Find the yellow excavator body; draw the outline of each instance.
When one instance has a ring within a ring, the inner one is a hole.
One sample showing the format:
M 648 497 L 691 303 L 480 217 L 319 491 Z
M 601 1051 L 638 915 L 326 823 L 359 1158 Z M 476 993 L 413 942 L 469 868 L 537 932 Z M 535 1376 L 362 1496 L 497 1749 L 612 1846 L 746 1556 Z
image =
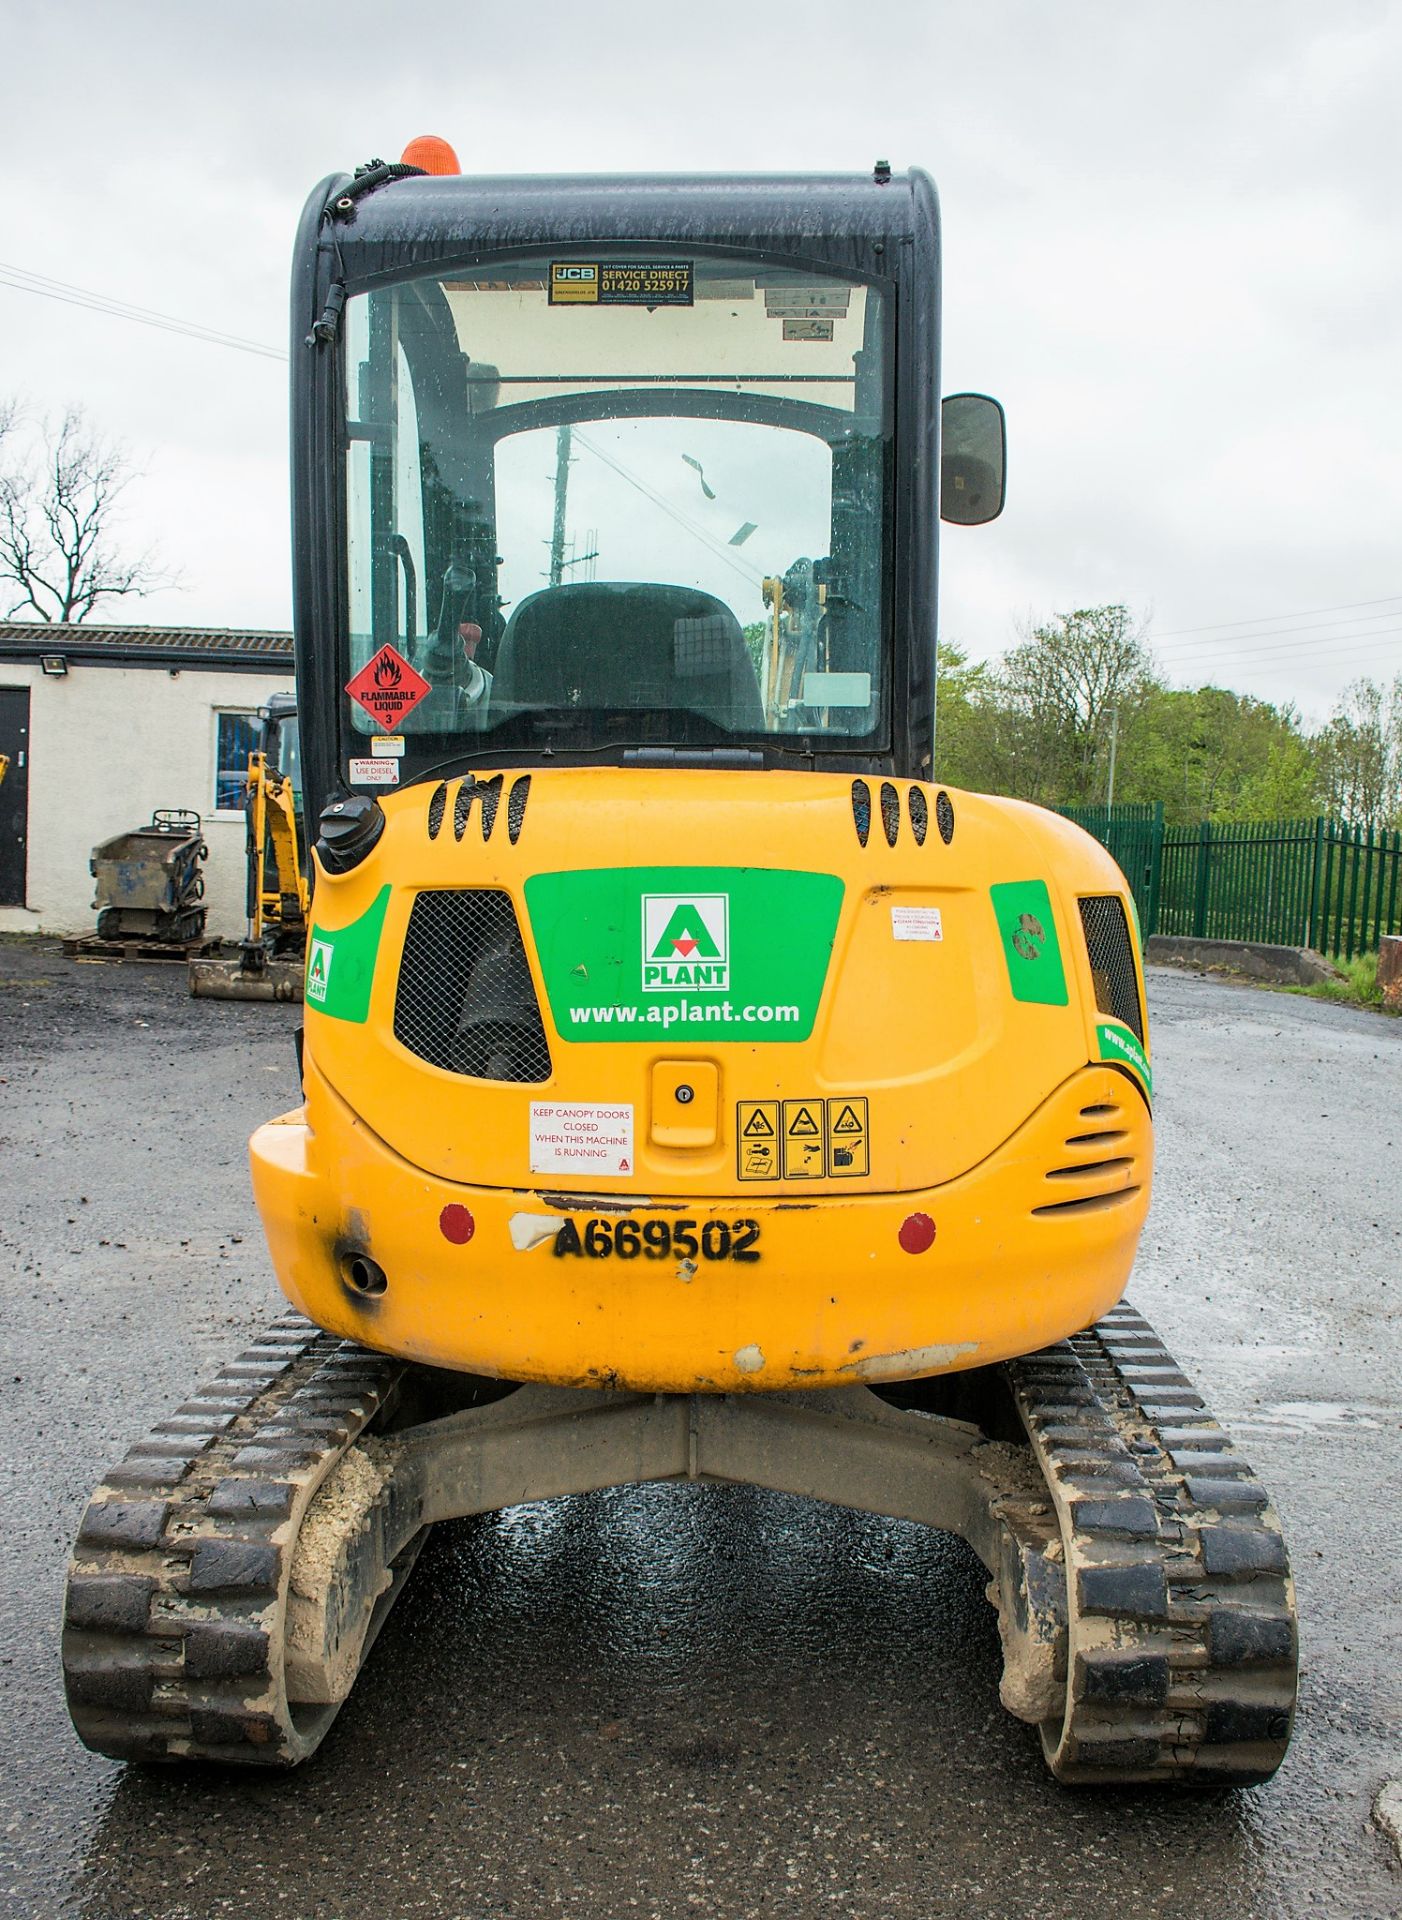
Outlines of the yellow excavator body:
M 305 1104 L 253 1136 L 254 1187 L 282 1288 L 317 1323 L 369 1346 L 436 1365 L 517 1380 L 667 1392 L 777 1390 L 930 1376 L 1036 1350 L 1096 1320 L 1121 1296 L 1148 1204 L 1152 1146 L 1133 911 L 1118 866 L 1078 828 L 1033 808 L 915 784 L 793 773 L 559 769 L 387 794 L 381 841 L 349 874 L 319 873 L 306 988 Z M 522 971 L 514 1042 L 485 1079 L 450 1048 L 502 1042 L 502 926 Z M 1093 964 L 1086 912 L 1120 928 L 1118 987 Z M 469 1037 L 483 971 L 495 966 L 485 1041 Z M 472 926 L 490 902 L 498 930 L 472 947 Z

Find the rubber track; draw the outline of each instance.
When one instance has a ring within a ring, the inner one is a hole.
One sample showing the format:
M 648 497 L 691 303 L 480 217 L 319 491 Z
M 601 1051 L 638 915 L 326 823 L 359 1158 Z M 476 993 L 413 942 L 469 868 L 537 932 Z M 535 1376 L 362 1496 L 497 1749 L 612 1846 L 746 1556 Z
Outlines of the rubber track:
M 1048 1763 L 1069 1782 L 1253 1783 L 1272 1774 L 1288 1744 L 1295 1695 L 1296 1627 L 1285 1546 L 1266 1494 L 1144 1319 L 1120 1306 L 1089 1332 L 1007 1366 L 1005 1372 L 1062 1527 L 1069 1613 L 1068 1700 L 1064 1722 L 1042 1728 Z M 336 1709 L 288 1707 L 281 1668 L 282 1616 L 297 1532 L 312 1495 L 343 1452 L 388 1403 L 406 1366 L 324 1333 L 299 1316 L 287 1316 L 137 1445 L 94 1492 L 78 1535 L 67 1591 L 63 1657 L 70 1712 L 86 1745 L 120 1760 L 206 1759 L 243 1765 L 293 1766 L 317 1747 Z
M 1297 1628 L 1285 1544 L 1268 1496 L 1145 1319 L 1123 1304 L 1084 1334 L 1007 1366 L 1007 1376 L 1061 1522 L 1070 1615 L 1066 1720 L 1042 1728 L 1047 1759 L 1058 1778 L 1071 1782 L 1179 1782 L 1246 1785 L 1269 1778 L 1289 1741 L 1296 1690 Z
M 387 1402 L 405 1368 L 292 1316 L 281 1319 L 126 1455 L 95 1491 L 78 1534 L 66 1594 L 63 1661 L 70 1713 L 85 1745 L 118 1759 L 152 1760 L 200 1758 L 243 1765 L 292 1766 L 316 1748 L 336 1709 L 289 1709 L 283 1680 L 281 1624 L 293 1549 L 304 1509 L 332 1465 Z

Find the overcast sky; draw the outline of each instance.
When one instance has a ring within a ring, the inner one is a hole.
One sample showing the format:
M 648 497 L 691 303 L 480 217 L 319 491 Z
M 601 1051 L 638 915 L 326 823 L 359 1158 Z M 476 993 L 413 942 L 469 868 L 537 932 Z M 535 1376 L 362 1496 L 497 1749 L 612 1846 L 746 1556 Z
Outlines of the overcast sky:
M 1399 377 L 1402 6 L 1381 0 L 1177 0 L 985 0 L 983 5 L 713 0 L 705 7 L 538 0 L 527 6 L 341 0 L 329 9 L 246 0 L 237 9 L 86 0 L 46 9 L 4 0 L 7 162 L 0 261 L 282 348 L 291 239 L 303 198 L 319 178 L 433 130 L 453 141 L 468 171 L 864 169 L 878 157 L 928 167 L 940 187 L 945 227 L 945 388 L 994 392 L 1009 410 L 1011 489 L 1002 521 L 943 536 L 943 632 L 977 657 L 996 655 L 1030 618 L 1115 599 L 1146 613 L 1162 665 L 1180 682 L 1215 680 L 1323 716 L 1348 679 L 1402 672 L 1402 404 Z M 128 495 L 128 536 L 156 541 L 186 587 L 126 604 L 126 617 L 157 623 L 285 627 L 289 622 L 285 367 L 275 360 L 182 338 L 0 285 L 1 385 L 40 412 L 80 401 L 98 426 L 127 440 L 146 472 Z

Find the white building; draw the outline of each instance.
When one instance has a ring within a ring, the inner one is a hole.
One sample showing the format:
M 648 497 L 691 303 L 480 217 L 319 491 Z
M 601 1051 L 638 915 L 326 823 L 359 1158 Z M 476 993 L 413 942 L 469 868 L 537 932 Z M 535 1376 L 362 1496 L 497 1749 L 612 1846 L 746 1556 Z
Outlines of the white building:
M 205 872 L 209 933 L 238 939 L 245 929 L 245 827 L 241 793 L 260 708 L 272 693 L 294 687 L 291 634 L 190 629 L 0 622 L 0 753 L 10 761 L 0 787 L 0 932 L 72 933 L 92 930 L 95 921 L 89 855 L 98 842 L 147 823 L 156 808 L 185 808 L 200 814 L 209 851 Z

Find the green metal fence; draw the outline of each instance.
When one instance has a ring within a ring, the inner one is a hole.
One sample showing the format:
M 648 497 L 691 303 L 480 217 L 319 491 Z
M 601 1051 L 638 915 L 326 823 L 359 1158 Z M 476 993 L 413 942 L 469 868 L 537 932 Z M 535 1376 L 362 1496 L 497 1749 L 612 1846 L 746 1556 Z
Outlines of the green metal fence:
M 1402 832 L 1320 818 L 1262 823 L 1204 823 L 1185 827 L 1164 826 L 1162 805 L 1062 810 L 1102 842 L 1118 861 L 1132 888 L 1145 937 L 1154 933 L 1304 946 L 1348 958 L 1376 949 L 1383 934 L 1402 932 Z

